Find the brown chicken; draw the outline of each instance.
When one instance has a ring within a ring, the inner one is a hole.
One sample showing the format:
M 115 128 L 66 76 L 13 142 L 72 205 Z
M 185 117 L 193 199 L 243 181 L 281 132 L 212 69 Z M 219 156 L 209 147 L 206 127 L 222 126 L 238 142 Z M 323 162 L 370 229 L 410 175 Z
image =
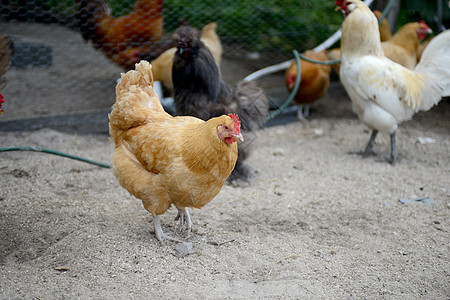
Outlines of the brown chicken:
M 159 40 L 163 37 L 163 13 L 162 15 L 163 4 L 163 0 L 136 0 L 134 7 L 128 15 L 122 16 L 116 18 L 112 17 L 110 8 L 104 0 L 81 0 L 79 10 L 76 16 L 81 33 L 85 40 L 91 40 L 94 47 L 101 50 L 110 60 L 128 70 L 134 67 L 134 64 L 139 61 L 138 53 L 145 51 L 152 54 L 154 59 L 169 47 Z
M 217 195 L 234 167 L 237 159 L 238 151 L 236 140 L 242 138 L 240 131 L 240 121 L 236 115 L 224 115 L 204 121 L 194 117 L 173 117 L 165 112 L 153 88 L 151 65 L 146 61 L 141 61 L 136 68 L 122 75 L 121 81 L 116 85 L 116 101 L 110 115 L 110 132 L 115 148 L 112 158 L 113 171 L 119 182 L 130 194 L 142 200 L 145 209 L 152 214 L 156 238 L 161 242 L 165 239 L 180 242 L 163 233 L 158 216 L 166 212 L 172 204 L 177 206 L 181 229 L 186 223 L 188 237 L 193 227 L 187 207 L 201 208 Z
M 12 41 L 8 35 L 4 34 L 0 34 L 0 90 L 2 90 L 6 84 L 5 78 L 3 77 L 9 67 L 12 60 L 12 58 L 14 54 L 14 45 Z M 2 103 L 6 102 L 5 101 L 3 96 L 0 92 L 0 114 L 3 113 L 2 107 Z
M 162 84 L 169 92 L 171 95 L 173 92 L 172 73 L 172 68 L 174 56 L 176 51 L 176 47 L 173 47 L 163 53 L 151 62 L 155 82 L 156 81 L 161 81 Z M 219 37 L 216 32 L 217 24 L 215 23 L 211 23 L 206 25 L 202 29 L 202 35 L 201 40 L 211 52 L 213 56 L 215 61 L 219 67 L 221 62 L 223 50 L 221 42 Z M 147 57 L 143 56 L 141 57 L 147 60 Z
M 301 78 L 300 85 L 294 100 L 298 107 L 298 111 L 297 115 L 299 119 L 303 119 L 309 116 L 309 105 L 324 96 L 327 92 L 330 82 L 330 75 L 331 67 L 327 65 L 316 64 L 300 59 L 301 73 Z M 285 81 L 287 89 L 291 92 L 294 88 L 298 71 L 297 63 L 294 61 L 287 70 L 285 74 Z M 313 60 L 322 61 L 327 61 L 328 59 L 326 51 L 316 52 L 309 50 L 303 53 L 303 56 Z M 303 111 L 303 104 L 305 108 Z
M 398 30 L 389 41 L 382 42 L 382 48 L 385 55 L 387 57 L 393 61 L 398 63 L 409 69 L 414 69 L 417 63 L 417 52 L 421 40 L 425 39 L 426 35 L 432 32 L 428 25 L 423 21 L 417 22 L 407 23 Z
M 218 67 L 210 51 L 201 40 L 201 32 L 197 29 L 186 25 L 178 28 L 174 34 L 177 45 L 177 50 L 174 57 L 172 72 L 172 79 L 174 87 L 174 94 L 175 110 L 177 115 L 190 115 L 206 120 L 210 118 L 229 113 L 237 113 L 241 118 L 243 131 L 251 141 L 239 144 L 239 157 L 234 170 L 230 177 L 230 182 L 236 185 L 247 184 L 251 176 L 250 170 L 244 163 L 251 152 L 254 143 L 251 142 L 256 136 L 256 131 L 264 127 L 269 108 L 268 99 L 262 89 L 257 86 L 255 82 L 242 80 L 233 87 L 226 84 L 222 78 Z

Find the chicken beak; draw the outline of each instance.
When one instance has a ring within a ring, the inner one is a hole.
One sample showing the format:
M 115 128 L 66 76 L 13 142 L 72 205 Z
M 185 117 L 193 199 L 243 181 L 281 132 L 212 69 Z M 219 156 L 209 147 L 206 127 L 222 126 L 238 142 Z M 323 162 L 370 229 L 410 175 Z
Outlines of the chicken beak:
M 239 139 L 242 143 L 244 140 L 244 138 L 242 134 L 240 132 L 239 134 L 233 135 L 233 137 L 236 141 L 237 140 Z

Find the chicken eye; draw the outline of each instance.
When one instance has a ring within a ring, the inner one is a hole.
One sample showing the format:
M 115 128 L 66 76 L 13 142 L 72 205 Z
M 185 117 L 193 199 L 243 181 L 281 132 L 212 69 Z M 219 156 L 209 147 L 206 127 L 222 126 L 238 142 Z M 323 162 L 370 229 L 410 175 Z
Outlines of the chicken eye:
M 227 131 L 229 129 L 227 125 L 224 125 L 224 127 Z

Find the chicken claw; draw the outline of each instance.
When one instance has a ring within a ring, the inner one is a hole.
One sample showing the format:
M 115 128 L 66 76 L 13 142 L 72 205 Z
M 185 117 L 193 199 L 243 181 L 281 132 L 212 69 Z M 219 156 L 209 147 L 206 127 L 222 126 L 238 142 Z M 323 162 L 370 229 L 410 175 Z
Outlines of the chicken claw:
M 370 156 L 374 156 L 378 155 L 372 150 L 375 140 L 376 136 L 377 136 L 378 132 L 377 130 L 373 130 L 372 134 L 368 143 L 366 147 L 363 151 L 355 152 L 350 152 L 347 154 L 353 154 L 360 155 L 364 158 L 366 158 Z
M 164 233 L 161 227 L 160 221 L 158 216 L 157 215 L 153 215 L 153 220 L 155 232 L 155 237 L 159 240 L 161 244 L 164 244 L 163 240 L 173 241 L 174 242 L 178 243 L 182 243 L 182 241 L 171 237 L 165 234 Z
M 192 223 L 189 212 L 187 208 L 182 209 L 178 207 L 177 206 L 178 212 L 178 213 L 175 219 L 175 221 L 179 219 L 180 221 L 180 228 L 179 226 L 180 231 L 181 231 L 184 225 L 185 224 L 186 224 L 187 230 L 187 238 L 189 237 L 192 231 Z

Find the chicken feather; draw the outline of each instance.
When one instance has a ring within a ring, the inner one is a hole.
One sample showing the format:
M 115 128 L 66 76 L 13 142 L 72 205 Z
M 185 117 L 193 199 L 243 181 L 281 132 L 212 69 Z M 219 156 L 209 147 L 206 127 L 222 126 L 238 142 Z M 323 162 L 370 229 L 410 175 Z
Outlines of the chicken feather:
M 90 40 L 94 48 L 99 49 L 112 61 L 127 70 L 132 69 L 135 63 L 139 61 L 139 53 L 145 51 L 148 55 L 149 59 L 153 59 L 170 47 L 163 39 L 163 0 L 136 0 L 130 13 L 119 17 L 113 17 L 112 12 L 108 4 L 105 0 L 79 0 L 79 6 L 76 16 L 77 24 L 83 37 L 86 41 Z
M 155 81 L 161 81 L 162 84 L 169 92 L 171 95 L 173 92 L 172 73 L 172 68 L 174 55 L 176 51 L 176 47 L 174 47 L 167 50 L 160 55 L 158 57 L 151 61 L 154 78 Z M 219 37 L 216 32 L 217 27 L 217 23 L 213 22 L 206 25 L 202 29 L 202 35 L 201 40 L 210 51 L 218 67 L 220 67 L 222 56 L 223 50 L 221 42 Z M 149 60 L 145 52 L 139 54 L 140 59 Z
M 134 196 L 142 200 L 145 209 L 153 215 L 156 238 L 161 241 L 165 239 L 179 241 L 163 234 L 157 215 L 165 213 L 172 204 L 178 208 L 182 225 L 187 222 L 189 235 L 192 227 L 187 207 L 201 208 L 217 195 L 234 167 L 237 159 L 237 147 L 236 140 L 243 137 L 240 133 L 240 124 L 236 116 L 221 116 L 204 121 L 194 117 L 173 117 L 165 112 L 153 88 L 151 65 L 145 61 L 141 61 L 135 69 L 122 75 L 121 80 L 116 87 L 117 98 L 110 115 L 110 132 L 115 148 L 112 158 L 113 172 L 120 184 Z
M 242 80 L 236 86 L 232 87 L 225 83 L 221 77 L 220 70 L 211 52 L 201 39 L 201 31 L 186 25 L 179 27 L 173 35 L 177 42 L 177 49 L 175 53 L 172 71 L 172 79 L 174 87 L 174 97 L 176 114 L 195 116 L 204 120 L 226 113 L 237 113 L 242 120 L 242 128 L 246 134 L 255 137 L 255 131 L 263 127 L 269 110 L 268 100 L 262 89 L 257 86 L 255 82 Z M 250 172 L 244 162 L 253 148 L 250 142 L 239 144 L 239 157 L 235 168 L 230 179 L 233 183 L 242 183 L 250 178 Z M 251 137 L 248 141 L 252 141 Z
M 297 116 L 299 119 L 303 119 L 309 116 L 309 105 L 321 98 L 327 93 L 330 83 L 330 75 L 331 67 L 328 65 L 318 64 L 312 63 L 302 59 L 300 62 L 301 76 L 300 86 L 297 93 L 294 98 L 295 103 L 298 105 Z M 292 63 L 285 72 L 285 83 L 290 93 L 294 88 L 296 79 L 298 72 L 297 62 L 292 62 Z M 311 50 L 308 50 L 303 53 L 303 57 L 318 61 L 328 61 L 327 53 L 325 50 L 320 52 L 315 52 Z M 303 112 L 303 105 L 305 105 L 305 109 Z
M 420 41 L 425 38 L 427 34 L 432 32 L 428 25 L 424 21 L 420 22 L 411 22 L 404 25 L 398 30 L 390 40 L 381 43 L 385 56 L 397 63 L 401 64 L 409 69 L 414 69 L 417 63 L 417 54 Z
M 449 95 L 450 89 L 450 33 L 449 29 L 435 37 L 423 53 L 421 60 L 414 70 L 410 70 L 386 58 L 382 50 L 376 18 L 370 10 L 362 1 L 354 0 L 345 1 L 339 0 L 335 3 L 342 8 L 347 16 L 342 25 L 341 56 L 340 78 L 353 103 L 353 109 L 363 123 L 373 130 L 373 135 L 362 155 L 367 156 L 371 153 L 374 140 L 378 131 L 389 133 L 391 137 L 391 157 L 387 160 L 394 165 L 396 157 L 395 133 L 400 123 L 411 118 L 417 111 L 426 111 L 439 102 L 443 96 Z
M 6 84 L 6 79 L 3 77 L 10 65 L 14 54 L 14 44 L 10 37 L 6 34 L 0 34 L 0 90 L 2 90 Z M 3 112 L 2 105 L 5 101 L 2 94 L 0 94 L 0 114 L 4 113 Z

